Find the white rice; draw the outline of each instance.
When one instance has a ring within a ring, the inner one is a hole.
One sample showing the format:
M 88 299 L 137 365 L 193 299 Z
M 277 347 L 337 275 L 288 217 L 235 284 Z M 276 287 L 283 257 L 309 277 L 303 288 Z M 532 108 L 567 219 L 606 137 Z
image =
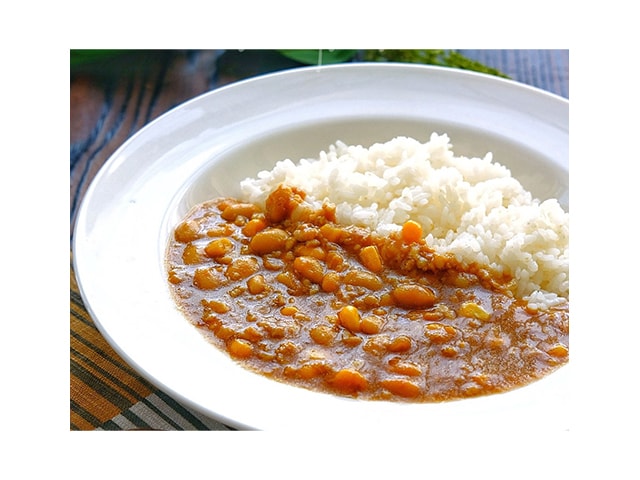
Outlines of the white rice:
M 493 161 L 491 152 L 481 159 L 455 156 L 448 136 L 434 133 L 426 144 L 409 137 L 397 137 L 385 143 L 377 143 L 369 147 L 350 146 L 338 141 L 316 159 L 302 159 L 295 163 L 289 158 L 278 162 L 272 170 L 260 172 L 256 178 L 248 178 L 241 182 L 243 200 L 263 205 L 269 194 L 282 183 L 298 187 L 306 192 L 308 201 L 318 207 L 324 202 L 336 204 L 336 215 L 338 223 L 365 226 L 383 235 L 399 230 L 404 222 L 412 218 L 423 226 L 426 242 L 438 251 L 453 253 L 460 262 L 483 264 L 501 273 L 512 275 L 518 282 L 517 296 L 527 299 L 530 307 L 543 309 L 569 299 L 569 216 L 555 199 L 540 201 L 532 197 L 512 175 L 507 168 Z

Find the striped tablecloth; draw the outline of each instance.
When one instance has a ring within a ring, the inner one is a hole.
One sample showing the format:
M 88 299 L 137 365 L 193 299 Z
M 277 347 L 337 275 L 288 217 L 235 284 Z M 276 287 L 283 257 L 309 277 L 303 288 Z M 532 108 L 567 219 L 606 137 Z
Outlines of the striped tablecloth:
M 129 137 L 152 120 L 177 105 L 197 95 L 229 83 L 258 74 L 300 66 L 272 51 L 245 51 L 163 51 L 122 53 L 106 56 L 97 62 L 73 64 L 71 69 L 70 232 L 71 240 L 77 210 L 90 182 L 111 154 Z M 228 427 L 187 408 L 145 380 L 120 358 L 98 331 L 81 299 L 71 263 L 70 272 L 70 430 L 233 430 Z M 569 50 L 460 50 L 463 54 L 499 70 L 514 80 L 543 89 L 564 97 L 569 98 Z

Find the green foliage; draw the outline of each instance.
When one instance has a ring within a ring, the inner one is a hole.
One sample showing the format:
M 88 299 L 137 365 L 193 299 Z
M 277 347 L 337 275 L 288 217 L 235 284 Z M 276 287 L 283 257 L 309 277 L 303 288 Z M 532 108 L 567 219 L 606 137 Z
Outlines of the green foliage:
M 314 50 L 277 50 L 278 53 L 291 60 L 308 65 L 322 65 L 348 62 L 356 59 L 371 62 L 383 62 L 416 63 L 464 69 L 508 78 L 507 76 L 498 70 L 466 57 L 455 50 L 361 50 L 318 49 Z M 71 68 L 117 57 L 121 55 L 135 53 L 135 50 L 93 49 L 95 50 L 70 50 L 70 64 Z
M 346 62 L 354 58 L 358 51 L 356 50 L 319 50 L 278 50 L 278 52 L 288 58 L 303 64 L 314 65 L 319 65 L 341 63 Z
M 489 74 L 505 78 L 509 78 L 508 76 L 496 69 L 487 66 L 479 62 L 469 58 L 454 50 L 365 50 L 363 60 L 373 62 L 387 62 L 416 63 L 457 68 Z
M 81 65 L 104 59 L 115 57 L 128 52 L 128 50 L 88 49 L 82 50 L 70 50 L 70 64 L 71 68 Z

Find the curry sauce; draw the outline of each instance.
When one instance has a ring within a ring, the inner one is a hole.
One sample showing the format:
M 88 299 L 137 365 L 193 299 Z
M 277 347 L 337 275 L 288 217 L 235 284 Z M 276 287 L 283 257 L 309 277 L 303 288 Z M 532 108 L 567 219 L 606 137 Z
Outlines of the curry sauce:
M 463 265 L 450 256 L 434 252 L 422 239 L 421 226 L 408 221 L 399 232 L 383 238 L 361 227 L 337 225 L 331 204 L 315 211 L 304 201 L 305 193 L 282 185 L 268 197 L 265 208 L 227 198 L 216 199 L 196 206 L 176 228 L 167 253 L 168 281 L 181 312 L 215 344 L 247 368 L 273 379 L 318 391 L 366 399 L 429 402 L 457 399 L 511 390 L 540 378 L 568 362 L 569 312 L 568 303 L 542 311 L 529 310 L 525 301 L 514 297 L 513 280 L 476 265 Z

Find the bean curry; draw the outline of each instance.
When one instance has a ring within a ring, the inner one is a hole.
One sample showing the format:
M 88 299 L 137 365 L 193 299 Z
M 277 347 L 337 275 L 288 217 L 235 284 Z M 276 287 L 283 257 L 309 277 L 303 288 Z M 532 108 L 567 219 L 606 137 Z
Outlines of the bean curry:
M 568 362 L 569 310 L 568 303 L 542 311 L 529 310 L 524 300 L 513 297 L 513 280 L 478 265 L 463 265 L 450 255 L 437 253 L 424 242 L 420 225 L 409 220 L 400 231 L 383 238 L 362 227 L 337 225 L 334 207 L 327 203 L 320 209 L 312 209 L 301 190 L 281 185 L 268 197 L 265 208 L 222 197 L 196 206 L 175 229 L 167 254 L 168 281 L 179 309 L 209 340 L 247 368 L 273 379 L 322 392 L 371 400 L 430 402 L 449 400 L 507 391 L 533 382 Z

